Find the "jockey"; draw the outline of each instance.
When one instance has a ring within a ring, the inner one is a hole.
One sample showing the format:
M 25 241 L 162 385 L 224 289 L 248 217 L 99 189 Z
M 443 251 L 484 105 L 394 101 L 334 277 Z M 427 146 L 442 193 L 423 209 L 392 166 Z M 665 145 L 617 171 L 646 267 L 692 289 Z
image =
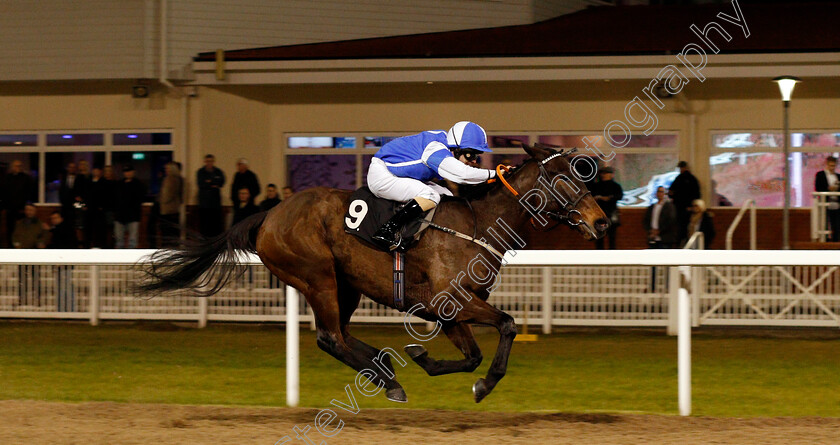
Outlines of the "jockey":
M 464 121 L 456 123 L 447 133 L 441 130 L 425 132 L 392 140 L 386 144 L 373 156 L 367 177 L 368 187 L 375 196 L 407 204 L 374 233 L 373 239 L 384 248 L 394 250 L 400 246 L 400 229 L 407 223 L 418 218 L 439 203 L 442 194 L 452 196 L 450 190 L 429 181 L 436 178 L 442 178 L 461 184 L 478 184 L 496 176 L 495 170 L 476 168 L 479 153 L 492 151 L 488 148 L 486 134 L 482 127 L 472 122 Z

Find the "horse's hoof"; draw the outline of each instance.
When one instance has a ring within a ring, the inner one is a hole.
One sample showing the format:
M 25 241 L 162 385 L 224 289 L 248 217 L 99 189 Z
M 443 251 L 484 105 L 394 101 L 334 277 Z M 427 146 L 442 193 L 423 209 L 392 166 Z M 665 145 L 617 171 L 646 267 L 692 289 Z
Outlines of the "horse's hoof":
M 490 390 L 487 386 L 484 378 L 481 378 L 473 385 L 472 390 L 474 395 L 474 399 L 476 403 L 480 402 L 489 394 Z
M 405 352 L 408 354 L 411 359 L 415 360 L 420 357 L 427 353 L 427 350 L 421 345 L 415 344 L 411 344 L 404 347 Z
M 386 391 L 386 398 L 391 401 L 401 403 L 407 403 L 407 397 L 405 391 L 401 388 L 393 388 Z

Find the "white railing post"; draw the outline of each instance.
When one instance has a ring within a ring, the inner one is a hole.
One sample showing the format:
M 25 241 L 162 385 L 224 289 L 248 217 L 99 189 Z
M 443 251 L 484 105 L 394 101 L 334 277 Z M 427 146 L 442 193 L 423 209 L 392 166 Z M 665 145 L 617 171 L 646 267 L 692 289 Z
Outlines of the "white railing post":
M 667 335 L 678 335 L 678 321 L 679 310 L 678 292 L 680 288 L 680 274 L 677 267 L 672 266 L 667 268 L 668 278 L 669 310 L 667 330 Z
M 198 328 L 205 328 L 207 324 L 208 312 L 208 297 L 199 297 L 199 301 L 198 308 L 199 311 L 198 316 Z
M 751 214 L 751 222 L 750 233 L 751 239 L 750 241 L 751 249 L 755 250 L 755 200 L 750 199 L 745 201 L 738 213 L 729 227 L 726 234 L 726 250 L 732 250 L 732 241 L 734 233 L 742 218 L 745 212 L 750 208 Z
M 99 323 L 100 301 L 99 288 L 99 266 L 93 264 L 90 268 L 90 276 L 89 287 L 90 297 L 89 301 L 90 323 L 93 326 L 97 326 Z
M 542 329 L 543 334 L 550 334 L 552 326 L 553 310 L 552 285 L 552 269 L 549 265 L 542 267 L 542 320 L 543 324 Z
M 820 240 L 820 236 L 818 232 L 818 219 L 819 197 L 816 193 L 812 193 L 812 200 L 810 216 L 811 240 L 816 242 Z
M 680 287 L 678 293 L 679 316 L 678 343 L 678 402 L 680 415 L 687 416 L 691 414 L 691 308 L 690 299 L 687 291 L 684 287 Z
M 756 208 L 756 204 L 754 199 L 751 204 L 750 211 L 750 250 L 757 250 L 757 225 Z
M 298 303 L 299 295 L 296 289 L 290 286 L 286 286 L 286 383 L 287 406 L 292 407 L 296 407 L 299 402 L 299 312 Z

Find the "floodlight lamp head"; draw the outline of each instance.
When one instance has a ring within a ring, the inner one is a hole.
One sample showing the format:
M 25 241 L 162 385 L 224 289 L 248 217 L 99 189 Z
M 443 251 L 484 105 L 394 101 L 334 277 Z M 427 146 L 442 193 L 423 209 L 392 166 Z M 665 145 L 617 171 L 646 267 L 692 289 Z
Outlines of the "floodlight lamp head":
M 781 76 L 773 79 L 773 81 L 777 82 L 784 102 L 789 102 L 791 98 L 793 90 L 797 82 L 801 82 L 799 78 L 791 76 Z

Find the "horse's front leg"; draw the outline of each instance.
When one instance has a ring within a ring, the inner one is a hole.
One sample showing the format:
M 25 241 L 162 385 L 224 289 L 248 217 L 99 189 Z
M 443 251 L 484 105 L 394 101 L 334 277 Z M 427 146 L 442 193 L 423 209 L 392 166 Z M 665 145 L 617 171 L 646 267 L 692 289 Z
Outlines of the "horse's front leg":
M 437 360 L 429 357 L 428 353 L 422 345 L 416 344 L 406 345 L 405 350 L 412 359 L 431 376 L 441 375 L 459 372 L 472 372 L 479 366 L 482 360 L 482 355 L 471 328 L 467 323 L 448 323 L 443 326 L 444 332 L 465 357 L 461 360 Z
M 478 298 L 473 298 L 459 311 L 455 320 L 462 323 L 474 323 L 494 326 L 499 331 L 500 339 L 495 356 L 485 378 L 480 378 L 473 386 L 474 398 L 477 404 L 490 393 L 496 385 L 505 375 L 513 341 L 517 333 L 516 326 L 511 316 Z

